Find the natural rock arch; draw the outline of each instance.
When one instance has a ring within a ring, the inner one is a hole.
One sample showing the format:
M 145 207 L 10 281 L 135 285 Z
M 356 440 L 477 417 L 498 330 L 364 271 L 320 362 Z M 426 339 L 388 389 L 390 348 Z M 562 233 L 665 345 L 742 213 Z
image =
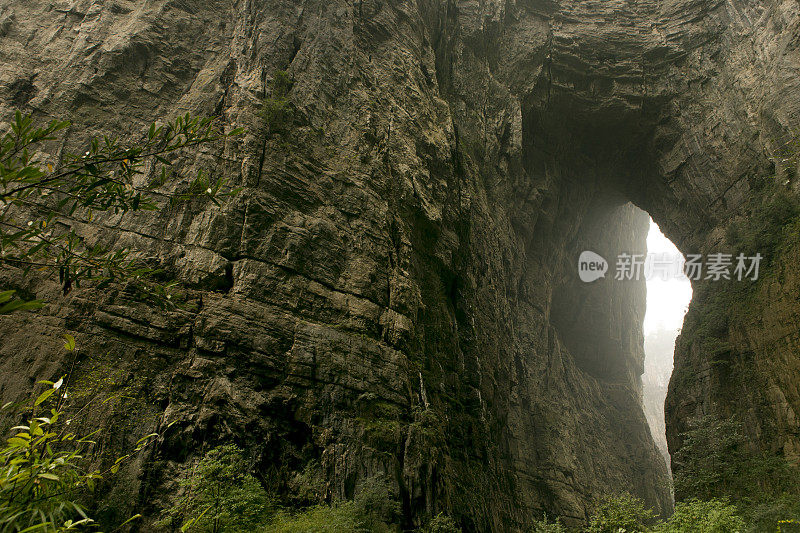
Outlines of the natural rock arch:
M 174 423 L 151 466 L 136 462 L 125 474 L 131 483 L 107 499 L 112 508 L 139 505 L 148 513 L 163 503 L 163 490 L 201 443 L 233 438 L 242 444 L 275 486 L 285 488 L 295 474 L 313 463 L 332 497 L 349 497 L 366 476 L 384 472 L 398 488 L 408 526 L 445 509 L 476 530 L 509 530 L 545 511 L 582 521 L 601 493 L 628 489 L 664 511 L 669 505 L 662 462 L 650 439 L 638 397 L 644 300 L 641 285 L 612 286 L 590 296 L 574 279 L 575 253 L 585 246 L 609 251 L 642 246 L 646 226 L 627 200 L 647 210 L 682 251 L 705 251 L 719 244 L 726 223 L 745 208 L 759 178 L 777 171 L 771 162 L 784 158 L 783 143 L 799 133 L 798 18 L 795 0 L 737 1 L 343 1 L 248 0 L 224 2 L 162 0 L 144 4 L 11 2 L 0 12 L 1 110 L 5 116 L 20 97 L 38 116 L 67 116 L 98 131 L 136 131 L 157 116 L 187 110 L 221 115 L 223 121 L 249 127 L 245 140 L 199 158 L 247 187 L 225 208 L 201 207 L 134 221 L 116 238 L 172 265 L 177 276 L 205 292 L 197 313 L 160 316 L 117 295 L 76 291 L 45 315 L 25 320 L 44 335 L 33 343 L 17 321 L 2 321 L 4 401 L 22 393 L 21 380 L 56 372 L 61 365 L 58 334 L 64 326 L 75 331 L 87 354 L 113 354 L 81 363 L 85 377 L 113 364 L 122 375 L 91 393 L 108 395 L 125 386 L 138 401 L 108 413 L 107 421 L 126 419 L 131 437 Z M 695 343 L 679 343 L 676 374 L 668 402 L 668 425 L 673 452 L 685 420 L 699 412 L 744 412 L 754 442 L 797 456 L 797 344 L 786 324 L 796 323 L 797 304 L 787 301 L 773 309 L 763 297 L 763 321 L 730 334 L 733 354 L 747 358 L 747 378 L 720 374 Z M 286 68 L 294 81 L 290 97 L 299 114 L 286 140 L 269 137 L 258 112 L 275 70 Z M 798 283 L 790 273 L 769 283 L 787 290 Z M 703 316 L 702 301 L 689 316 Z

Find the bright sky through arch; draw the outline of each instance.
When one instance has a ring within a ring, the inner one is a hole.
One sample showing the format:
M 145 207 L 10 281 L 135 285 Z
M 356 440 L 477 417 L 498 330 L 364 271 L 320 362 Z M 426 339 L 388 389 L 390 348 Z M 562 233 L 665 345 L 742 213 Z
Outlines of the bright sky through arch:
M 645 335 L 661 329 L 675 330 L 680 328 L 692 295 L 691 283 L 684 277 L 677 278 L 673 277 L 665 281 L 659 276 L 652 276 L 647 282 L 647 306 L 644 324 L 644 331 Z M 680 253 L 673 243 L 663 235 L 651 218 L 647 241 L 647 248 L 648 254 L 662 254 L 667 253 L 671 257 L 680 258 Z

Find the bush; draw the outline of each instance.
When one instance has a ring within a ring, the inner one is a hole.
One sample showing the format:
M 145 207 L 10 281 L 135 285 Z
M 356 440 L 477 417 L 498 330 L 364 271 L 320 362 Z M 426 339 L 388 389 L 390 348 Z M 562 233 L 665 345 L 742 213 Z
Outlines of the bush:
M 735 533 L 744 531 L 745 525 L 743 520 L 738 514 L 737 508 L 726 501 L 714 499 L 706 501 L 693 499 L 688 501 L 677 504 L 673 516 L 664 524 L 655 530 L 661 533 Z
M 673 458 L 675 495 L 677 499 L 691 498 L 708 499 L 725 496 L 726 491 L 739 484 L 740 449 L 744 439 L 738 423 L 733 420 L 721 420 L 708 415 L 689 422 L 689 430 L 683 434 L 683 444 Z
M 621 530 L 627 533 L 639 533 L 649 531 L 648 525 L 655 521 L 657 515 L 651 510 L 646 508 L 643 501 L 628 494 L 622 494 L 604 499 L 591 519 L 589 526 L 586 531 L 590 533 L 617 533 Z
M 184 494 L 177 500 L 175 505 L 166 511 L 160 525 L 165 526 L 180 524 L 181 530 L 213 533 L 255 531 L 264 525 L 275 514 L 276 506 L 261 485 L 248 471 L 241 450 L 233 445 L 223 445 L 210 450 L 194 468 L 190 477 L 179 482 Z
M 356 495 L 354 502 L 356 511 L 362 522 L 369 531 L 376 532 L 389 530 L 388 525 L 399 521 L 400 509 L 399 503 L 391 492 L 390 487 L 381 474 L 366 479 Z
M 784 506 L 800 505 L 800 477 L 796 468 L 788 463 L 783 456 L 749 450 L 740 423 L 734 419 L 723 419 L 707 416 L 690 422 L 688 431 L 683 434 L 683 445 L 673 457 L 675 494 L 678 501 L 691 498 L 705 500 L 728 499 L 735 503 L 746 518 L 750 508 L 762 505 L 762 510 L 772 506 L 775 502 L 782 501 Z M 775 526 L 774 520 L 771 529 Z
M 800 213 L 800 206 L 797 199 L 789 192 L 775 185 L 770 185 L 749 208 L 750 213 L 745 222 L 735 222 L 730 224 L 726 232 L 726 240 L 736 251 L 751 256 L 758 252 L 762 254 L 766 262 L 772 259 L 786 237 L 786 230 L 797 218 Z
M 800 498 L 797 494 L 785 493 L 780 496 L 744 508 L 742 513 L 749 531 L 755 532 L 768 531 L 779 531 L 785 533 L 800 533 Z
M 278 70 L 274 73 L 271 85 L 271 95 L 265 99 L 263 104 L 262 113 L 269 135 L 282 134 L 287 132 L 294 118 L 294 109 L 288 98 L 288 94 L 292 87 L 292 83 L 288 75 L 285 71 Z
M 55 382 L 39 381 L 46 388 L 33 399 L 19 404 L 8 403 L 1 408 L 5 418 L 27 420 L 22 424 L 10 428 L 11 435 L 0 450 L 0 529 L 4 532 L 34 532 L 41 533 L 82 531 L 97 525 L 89 516 L 82 502 L 94 491 L 96 484 L 110 474 L 116 474 L 122 463 L 144 449 L 157 434 L 149 434 L 138 441 L 133 451 L 118 458 L 104 470 L 97 470 L 89 457 L 95 443 L 91 439 L 97 432 L 81 437 L 68 430 L 72 420 L 66 417 L 68 383 L 62 378 Z M 65 351 L 75 351 L 75 338 L 65 333 Z M 135 515 L 116 528 L 118 529 L 141 516 Z
M 399 518 L 400 506 L 391 493 L 389 486 L 381 475 L 366 479 L 353 501 L 339 502 L 329 505 L 317 505 L 298 512 L 280 511 L 264 531 L 279 533 L 375 533 L 392 531 L 390 524 L 396 523 Z M 445 533 L 449 530 L 436 530 Z
M 350 501 L 329 506 L 325 505 L 314 506 L 299 513 L 293 514 L 283 511 L 276 515 L 273 522 L 264 531 L 269 531 L 273 533 L 364 533 L 369 531 L 362 521 L 355 502 Z
M 567 531 L 558 518 L 553 522 L 550 522 L 546 514 L 541 520 L 535 520 L 529 533 L 566 533 Z
M 118 458 L 105 470 L 93 469 L 88 455 L 95 443 L 91 439 L 95 433 L 81 437 L 69 431 L 70 419 L 65 419 L 64 404 L 67 397 L 63 378 L 56 382 L 40 381 L 46 388 L 32 401 L 16 406 L 9 404 L 3 406 L 4 415 L 14 419 L 22 413 L 28 413 L 27 423 L 11 428 L 12 435 L 6 440 L 6 446 L 0 449 L 0 530 L 7 532 L 35 532 L 39 533 L 85 531 L 96 524 L 89 516 L 82 502 L 95 488 L 96 484 L 108 474 L 116 474 L 122 462 L 146 447 L 154 433 L 139 440 L 133 452 Z M 68 351 L 74 349 L 74 340 L 66 335 Z M 121 526 L 141 517 L 135 515 L 124 522 Z
M 434 518 L 433 517 L 422 530 L 423 533 L 461 533 L 461 529 L 452 518 L 439 512 Z
M 27 422 L 11 429 L 12 434 L 0 452 L 0 529 L 4 531 L 26 531 L 30 528 L 44 532 L 80 530 L 92 523 L 79 499 L 84 493 L 92 490 L 96 480 L 101 478 L 100 472 L 85 469 L 84 453 L 93 443 L 86 438 L 79 438 L 67 431 L 62 412 L 55 408 L 47 410 L 43 408 L 53 394 L 59 396 L 63 380 L 54 383 L 43 382 L 47 387 L 32 404 Z

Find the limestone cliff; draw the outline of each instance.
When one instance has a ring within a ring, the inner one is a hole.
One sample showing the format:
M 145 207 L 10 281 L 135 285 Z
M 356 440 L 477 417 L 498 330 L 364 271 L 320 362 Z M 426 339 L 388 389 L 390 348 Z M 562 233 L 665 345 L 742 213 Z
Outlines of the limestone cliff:
M 288 494 L 297 474 L 309 468 L 326 483 L 325 498 L 349 497 L 365 478 L 380 471 L 393 480 L 409 527 L 444 509 L 458 517 L 468 531 L 513 531 L 544 511 L 581 522 L 602 494 L 627 489 L 663 511 L 669 506 L 664 466 L 650 436 L 641 406 L 643 285 L 631 282 L 581 284 L 576 275 L 577 254 L 588 248 L 607 256 L 643 249 L 647 217 L 626 202 L 645 208 L 684 252 L 714 246 L 730 218 L 754 192 L 753 178 L 768 175 L 782 143 L 800 128 L 797 0 L 738 1 L 696 0 L 417 0 L 63 1 L 9 1 L 0 8 L 0 113 L 26 108 L 39 117 L 66 117 L 88 129 L 74 129 L 66 146 L 79 146 L 84 136 L 105 131 L 137 136 L 154 119 L 186 111 L 215 115 L 224 123 L 248 127 L 247 136 L 185 164 L 211 167 L 246 189 L 222 208 L 197 203 L 124 222 L 109 218 L 83 230 L 90 238 L 132 247 L 192 288 L 193 308 L 166 314 L 135 302 L 123 291 L 77 290 L 62 298 L 54 288 L 29 287 L 53 303 L 44 314 L 0 322 L 3 400 L 18 397 L 35 378 L 51 377 L 73 363 L 61 357 L 59 334 L 67 327 L 81 344 L 74 385 L 85 395 L 124 395 L 125 401 L 106 403 L 107 445 L 118 448 L 153 430 L 166 432 L 157 450 L 128 467 L 126 480 L 103 500 L 108 516 L 135 508 L 150 516 L 168 499 L 176 476 L 203 448 L 231 438 L 243 445 L 265 481 Z M 674 433 L 693 412 L 727 400 L 708 391 L 695 358 L 679 350 L 675 368 L 690 379 L 671 390 L 669 420 Z M 797 442 L 797 419 L 781 414 L 798 407 L 797 381 L 787 376 L 752 394 L 768 401 L 760 415 L 780 420 L 782 442 Z M 291 77 L 292 122 L 280 135 L 270 131 L 260 114 L 277 69 Z M 787 325 L 797 307 L 789 301 L 773 319 Z M 796 369 L 798 353 L 787 346 L 782 361 Z M 753 348 L 763 362 L 773 358 L 768 343 Z

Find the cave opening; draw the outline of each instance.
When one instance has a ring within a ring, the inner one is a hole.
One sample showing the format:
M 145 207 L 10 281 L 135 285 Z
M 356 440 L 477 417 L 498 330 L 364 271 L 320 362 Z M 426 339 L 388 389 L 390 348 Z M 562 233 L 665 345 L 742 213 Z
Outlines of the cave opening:
M 592 489 L 601 495 L 609 485 L 620 485 L 666 515 L 672 507 L 668 486 L 670 460 L 666 447 L 664 405 L 671 374 L 675 341 L 692 291 L 686 278 L 679 289 L 673 288 L 683 268 L 683 253 L 695 252 L 694 231 L 707 225 L 702 211 L 684 203 L 670 178 L 671 167 L 664 163 L 677 141 L 669 127 L 670 110 L 667 99 L 641 95 L 636 87 L 621 98 L 603 98 L 592 84 L 575 83 L 575 70 L 556 56 L 522 103 L 522 163 L 525 179 L 516 184 L 510 201 L 515 223 L 534 261 L 530 270 L 544 275 L 531 281 L 532 293 L 548 295 L 545 311 L 556 341 L 547 349 L 558 354 L 575 373 L 569 384 L 571 394 L 581 386 L 579 409 L 586 413 L 586 436 L 574 445 L 576 456 L 587 453 L 593 466 L 602 462 L 609 474 Z M 620 264 L 622 257 L 648 259 L 648 252 L 669 253 L 673 272 L 668 280 L 647 279 L 648 267 L 642 263 L 641 272 L 628 277 Z M 603 276 L 581 277 L 584 253 L 592 253 L 596 263 L 603 263 Z M 670 244 L 664 251 L 649 245 L 647 237 L 652 226 L 660 244 Z M 602 78 L 608 73 L 594 72 L 585 80 Z M 664 352 L 645 357 L 657 344 Z M 682 295 L 686 302 L 672 301 Z
M 674 270 L 666 272 L 653 272 L 646 278 L 647 292 L 647 299 L 644 323 L 644 347 L 645 357 L 642 378 L 643 406 L 652 436 L 657 448 L 665 460 L 667 468 L 671 475 L 669 452 L 667 446 L 664 407 L 668 387 L 673 367 L 673 359 L 676 339 L 680 332 L 692 295 L 691 283 L 683 272 L 682 265 L 685 259 L 679 250 L 661 231 L 657 224 L 651 218 L 647 238 L 648 258 L 651 258 L 651 269 L 654 261 L 673 266 Z

